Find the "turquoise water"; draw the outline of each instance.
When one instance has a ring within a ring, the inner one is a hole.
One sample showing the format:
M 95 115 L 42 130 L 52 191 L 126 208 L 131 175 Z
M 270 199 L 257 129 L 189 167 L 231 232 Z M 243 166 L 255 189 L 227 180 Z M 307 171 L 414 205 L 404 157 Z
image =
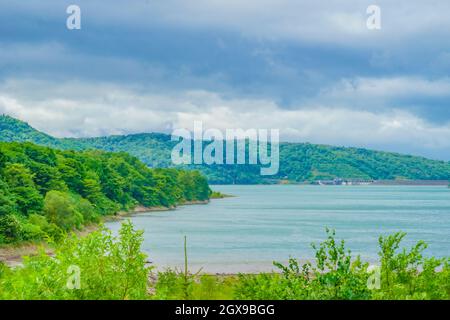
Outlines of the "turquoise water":
M 421 239 L 429 242 L 428 255 L 450 256 L 450 190 L 445 187 L 391 186 L 314 186 L 275 185 L 271 186 L 213 186 L 212 189 L 236 196 L 232 198 L 213 200 L 210 204 L 185 206 L 171 211 L 142 213 L 130 217 L 136 227 L 145 231 L 143 250 L 149 254 L 149 259 L 158 267 L 181 267 L 183 263 L 183 236 L 187 236 L 190 269 L 194 271 L 201 267 L 207 272 L 252 272 L 273 270 L 272 260 L 284 262 L 291 256 L 304 260 L 314 258 L 310 243 L 325 239 L 325 226 L 336 229 L 337 237 L 345 239 L 350 249 L 367 261 L 375 263 L 378 251 L 377 240 L 379 235 L 402 231 L 409 233 L 403 243 L 408 246 Z M 106 225 L 115 231 L 120 227 L 120 222 L 111 222 Z

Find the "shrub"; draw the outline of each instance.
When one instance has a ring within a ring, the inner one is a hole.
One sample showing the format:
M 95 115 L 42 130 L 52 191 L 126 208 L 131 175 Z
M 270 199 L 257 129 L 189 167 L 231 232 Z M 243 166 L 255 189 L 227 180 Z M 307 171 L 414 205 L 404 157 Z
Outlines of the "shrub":
M 224 300 L 233 298 L 233 290 L 236 279 L 229 277 L 225 277 L 223 278 L 211 275 L 203 274 L 204 275 L 189 274 L 187 278 L 184 273 L 175 270 L 170 269 L 158 273 L 158 280 L 155 285 L 155 292 L 151 297 L 152 299 L 165 300 L 178 300 L 182 299 L 193 300 Z
M 283 273 L 276 274 L 241 275 L 234 295 L 239 299 L 344 299 L 348 300 L 361 299 L 450 299 L 450 277 L 449 258 L 424 258 L 422 253 L 427 246 L 424 242 L 420 241 L 409 250 L 405 249 L 400 250 L 400 244 L 405 235 L 403 232 L 379 238 L 381 268 L 379 281 L 380 287 L 369 289 L 368 282 L 374 276 L 378 276 L 373 272 L 368 271 L 368 264 L 363 264 L 358 257 L 352 259 L 350 251 L 346 250 L 344 242 L 336 242 L 334 231 L 327 230 L 328 238 L 318 246 L 313 245 L 316 258 L 314 264 L 309 262 L 301 266 L 296 259 L 290 258 L 288 265 L 274 263 Z
M 145 266 L 146 257 L 140 250 L 142 239 L 142 232 L 133 230 L 133 226 L 128 222 L 123 224 L 117 237 L 112 236 L 111 232 L 104 228 L 83 238 L 69 237 L 60 245 L 56 249 L 54 257 L 49 257 L 42 249 L 38 256 L 25 258 L 23 267 L 12 269 L 4 267 L 0 268 L 0 299 L 145 299 L 147 295 L 147 279 L 150 268 Z M 78 278 L 80 287 L 76 288 Z M 75 277 L 79 270 L 79 278 Z
M 22 222 L 23 241 L 24 240 L 32 241 L 35 240 L 40 240 L 45 238 L 46 234 L 44 230 L 42 230 L 40 226 L 27 222 Z
M 76 228 L 80 229 L 83 222 L 83 216 L 77 209 L 70 195 L 67 193 L 53 190 L 47 193 L 45 197 L 44 204 L 44 212 L 49 222 L 56 224 L 59 227 L 65 230 L 69 230 L 75 227 Z
M 400 250 L 400 244 L 406 233 L 397 233 L 389 236 L 379 238 L 381 269 L 381 289 L 374 294 L 374 298 L 379 299 L 450 299 L 450 285 L 449 258 L 435 259 L 437 258 L 424 258 L 423 251 L 427 248 L 427 244 L 421 241 L 408 250 L 404 248 Z
M 74 206 L 78 212 L 82 215 L 84 223 L 91 222 L 99 222 L 100 218 L 100 217 L 96 209 L 91 203 L 89 200 L 85 199 L 80 196 L 76 195 L 72 195 L 71 199 Z
M 50 242 L 58 242 L 63 239 L 65 235 L 65 231 L 58 227 L 56 224 L 48 222 L 45 216 L 38 214 L 33 214 L 28 217 L 28 221 L 29 223 L 37 226 L 42 230 L 44 234 L 42 235 L 41 239 L 45 239 Z
M 0 217 L 0 243 L 13 243 L 19 241 L 23 239 L 23 229 L 19 219 L 16 215 L 12 214 L 8 214 Z

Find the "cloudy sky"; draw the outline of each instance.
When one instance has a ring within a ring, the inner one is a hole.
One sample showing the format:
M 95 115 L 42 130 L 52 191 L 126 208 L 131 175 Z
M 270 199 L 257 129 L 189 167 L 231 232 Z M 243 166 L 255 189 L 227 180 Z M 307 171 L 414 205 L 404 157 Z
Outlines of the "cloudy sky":
M 266 0 L 130 0 L 125 2 L 116 0 L 36 0 L 18 1 L 0 0 L 0 111 L 27 121 L 36 128 L 57 136 L 91 136 L 156 131 L 169 132 L 178 127 L 191 128 L 194 120 L 202 120 L 207 128 L 279 128 L 283 140 L 366 147 L 421 155 L 450 161 L 450 1 L 446 0 L 344 0 L 340 1 Z M 370 30 L 366 27 L 367 7 L 376 3 L 381 9 L 381 30 Z M 81 7 L 81 30 L 66 29 L 67 8 L 72 3 Z

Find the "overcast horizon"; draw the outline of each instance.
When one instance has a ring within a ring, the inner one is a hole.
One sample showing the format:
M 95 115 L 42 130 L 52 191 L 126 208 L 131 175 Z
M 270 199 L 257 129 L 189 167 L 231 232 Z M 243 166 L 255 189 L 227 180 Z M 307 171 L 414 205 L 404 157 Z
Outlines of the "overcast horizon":
M 261 0 L 129 1 L 126 6 L 115 0 L 104 2 L 96 0 L 32 0 L 25 2 L 2 0 L 0 6 L 0 112 L 27 122 L 37 129 L 57 137 L 83 137 L 150 132 L 168 133 L 177 128 L 192 128 L 194 121 L 203 121 L 205 128 L 280 129 L 281 141 L 360 147 L 417 155 L 450 161 L 450 2 L 445 0 L 419 1 L 368 1 L 362 0 L 330 1 L 326 4 L 309 1 Z M 381 7 L 381 30 L 368 30 L 366 8 L 373 3 Z M 81 30 L 67 30 L 67 8 L 71 3 L 81 7 Z

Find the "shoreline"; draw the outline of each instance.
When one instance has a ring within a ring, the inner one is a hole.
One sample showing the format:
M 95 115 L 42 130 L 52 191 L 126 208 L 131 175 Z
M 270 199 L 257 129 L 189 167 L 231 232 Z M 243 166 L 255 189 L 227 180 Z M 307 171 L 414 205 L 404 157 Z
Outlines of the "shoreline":
M 211 183 L 210 186 L 271 186 L 278 185 L 315 186 L 446 186 L 450 186 L 450 180 L 375 180 L 368 182 L 362 183 L 348 179 L 348 183 L 341 183 L 343 184 L 334 183 L 334 180 L 303 181 L 303 182 L 287 180 L 281 180 L 270 182 L 254 183 L 220 184 L 222 183 L 217 184 Z M 320 184 L 321 181 L 324 184 Z
M 54 249 L 49 244 L 44 241 L 40 241 L 38 242 L 30 242 L 11 244 L 0 246 L 0 264 L 3 263 L 10 267 L 16 267 L 22 265 L 24 255 L 25 256 L 35 256 L 39 250 L 43 248 L 46 254 L 51 255 L 54 253 Z M 84 225 L 82 230 L 77 230 L 71 231 L 79 237 L 83 237 L 97 230 L 102 223 L 113 221 L 119 221 L 136 214 L 148 212 L 161 212 L 175 210 L 180 206 L 191 205 L 205 205 L 210 203 L 211 199 L 207 200 L 200 200 L 186 201 L 175 206 L 167 207 L 160 206 L 150 207 L 139 205 L 128 211 L 120 211 L 112 215 L 101 217 L 100 223 Z
M 175 206 L 167 207 L 161 206 L 147 207 L 139 205 L 132 209 L 128 211 L 120 211 L 112 215 L 107 216 L 103 217 L 101 222 L 107 222 L 121 220 L 127 217 L 131 216 L 135 214 L 150 212 L 160 212 L 176 210 L 179 207 L 189 205 L 205 205 L 210 203 L 211 199 L 207 200 L 198 200 L 186 201 Z

